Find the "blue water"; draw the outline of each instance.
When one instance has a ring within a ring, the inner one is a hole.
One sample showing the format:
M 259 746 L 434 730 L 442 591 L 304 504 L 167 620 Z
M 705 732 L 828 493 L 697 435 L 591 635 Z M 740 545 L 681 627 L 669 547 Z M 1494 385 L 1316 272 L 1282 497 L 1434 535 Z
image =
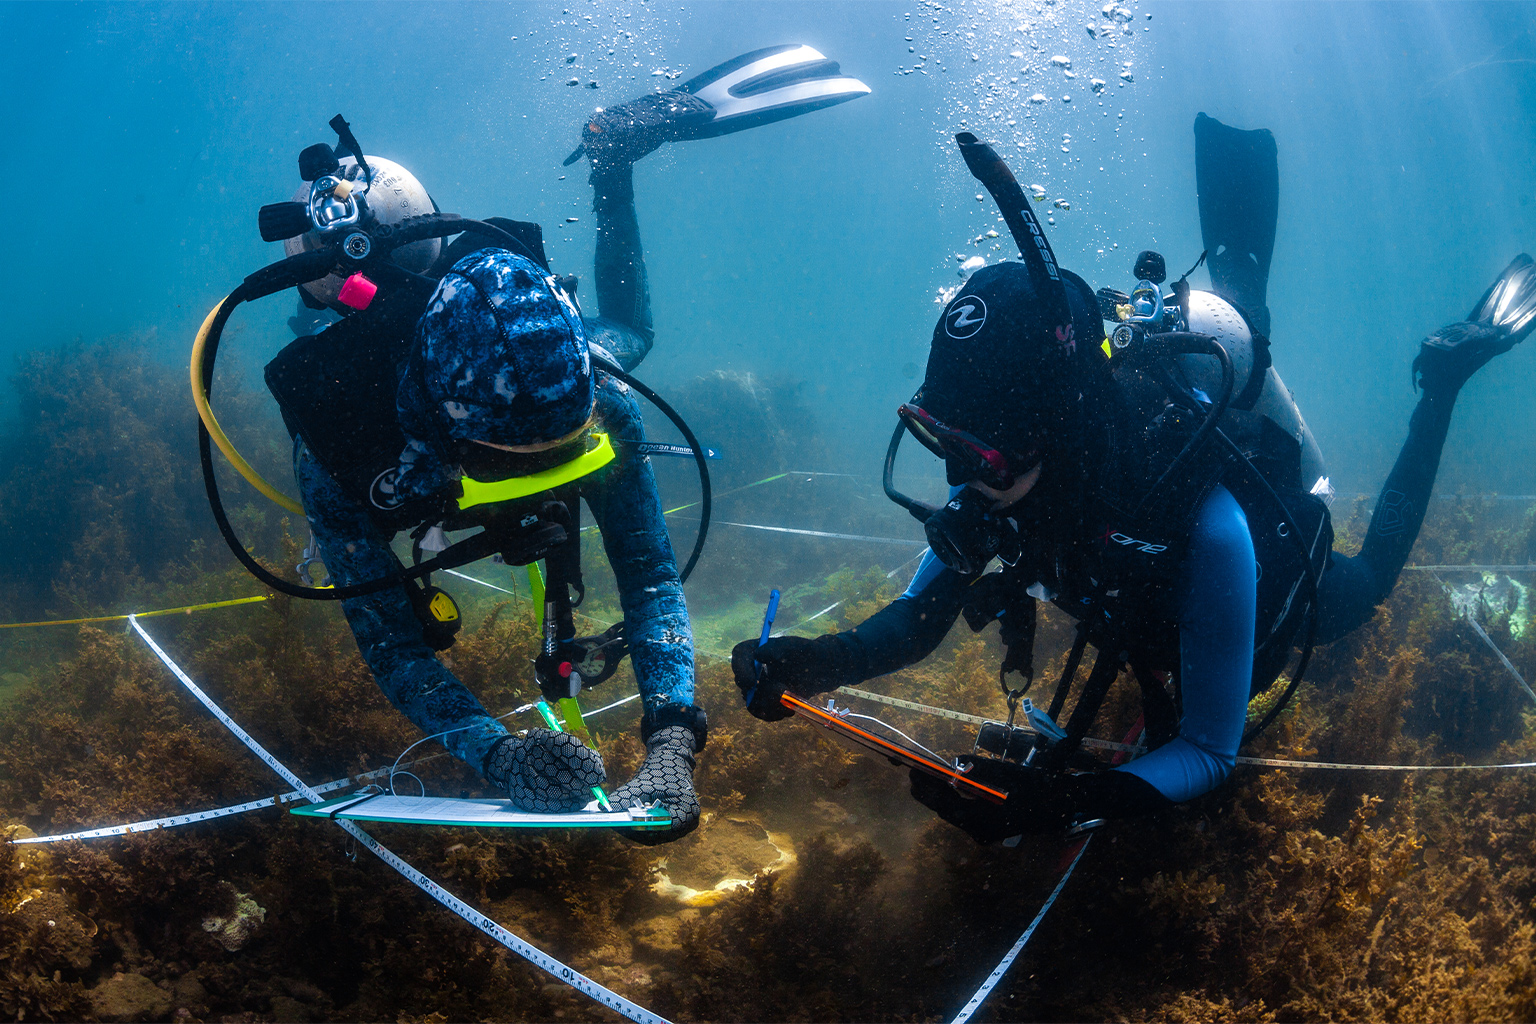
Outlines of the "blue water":
M 1420 336 L 1465 312 L 1512 255 L 1536 247 L 1536 45 L 1531 4 L 1128 3 L 1131 33 L 1091 39 L 1083 26 L 1106 22 L 1097 3 L 567 3 L 563 4 L 0 5 L 0 169 L 8 186 L 9 244 L 0 247 L 0 359 L 77 340 L 135 338 L 149 357 L 182 362 L 200 318 L 245 274 L 281 255 L 256 235 L 255 208 L 292 194 L 299 148 L 331 137 L 325 121 L 342 111 L 368 150 L 411 167 L 446 211 L 542 220 L 559 270 L 589 274 L 592 226 L 583 164 L 561 168 L 587 112 L 667 83 L 653 71 L 692 73 L 745 50 L 789 40 L 815 45 L 874 88 L 872 96 L 812 116 L 716 140 L 668 147 L 639 165 L 639 207 L 651 270 L 659 342 L 644 375 L 661 388 L 717 367 L 799 380 L 848 463 L 875 475 L 894 408 L 918 383 L 941 289 L 958 283 L 956 254 L 1007 255 L 969 240 L 999 225 L 953 150 L 952 133 L 966 128 L 997 142 L 1021 179 L 1071 203 L 1050 229 L 1059 260 L 1098 286 L 1128 287 L 1135 252 L 1157 247 L 1177 274 L 1200 254 L 1191 125 L 1199 110 L 1236 126 L 1272 128 L 1279 142 L 1282 200 L 1270 293 L 1276 366 L 1297 394 L 1343 493 L 1374 491 L 1397 449 L 1412 401 L 1407 368 Z M 1448 450 L 1441 490 L 1536 492 L 1532 442 L 1536 349 L 1525 345 L 1468 386 Z M 241 314 L 225 348 L 231 370 L 256 368 L 286 342 L 291 300 L 274 298 Z M 1109 82 L 1101 101 L 1088 89 L 1092 76 Z M 1069 56 L 1074 80 L 1048 62 Z

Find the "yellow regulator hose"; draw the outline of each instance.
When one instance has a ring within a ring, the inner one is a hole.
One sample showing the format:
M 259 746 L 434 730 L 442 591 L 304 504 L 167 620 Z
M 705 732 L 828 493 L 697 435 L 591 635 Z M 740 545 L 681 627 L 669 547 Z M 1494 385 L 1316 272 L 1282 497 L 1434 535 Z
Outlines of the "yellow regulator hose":
M 200 418 L 216 445 L 240 474 L 261 493 L 286 510 L 300 516 L 304 516 L 304 509 L 300 503 L 282 493 L 260 475 L 238 452 L 220 426 L 209 404 L 207 393 L 203 385 L 204 350 L 211 325 L 230 298 L 226 297 L 209 312 L 197 334 L 192 351 L 190 371 L 193 400 Z

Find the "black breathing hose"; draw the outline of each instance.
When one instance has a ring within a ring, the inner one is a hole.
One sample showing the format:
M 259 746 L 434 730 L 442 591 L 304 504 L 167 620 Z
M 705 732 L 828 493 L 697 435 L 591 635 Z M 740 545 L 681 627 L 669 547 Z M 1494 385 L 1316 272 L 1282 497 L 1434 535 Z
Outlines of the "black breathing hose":
M 230 524 L 217 483 L 212 455 L 212 436 L 200 416 L 198 423 L 200 459 L 209 505 L 219 531 L 236 558 L 257 580 L 285 595 L 314 600 L 344 600 L 380 592 L 426 576 L 432 572 L 461 566 L 494 554 L 498 548 L 488 531 L 470 536 L 427 562 L 367 582 L 340 587 L 306 587 L 288 582 L 265 568 L 247 551 Z M 251 274 L 221 304 L 208 329 L 203 353 L 202 388 L 211 405 L 214 369 L 222 333 L 234 309 L 241 304 L 324 277 L 338 268 L 337 254 L 327 248 L 291 256 Z M 385 276 L 433 284 L 431 279 L 383 262 L 394 249 L 414 241 L 469 232 L 483 234 L 538 262 L 519 239 L 495 225 L 439 212 L 409 219 L 385 231 L 380 231 L 370 257 L 356 267 L 376 272 L 387 267 Z M 679 577 L 685 583 L 702 554 L 712 509 L 711 483 L 702 447 L 682 417 L 655 392 L 610 361 L 594 356 L 594 363 L 642 394 L 675 424 L 691 446 L 699 471 L 702 495 L 700 528 L 690 556 Z
M 673 408 L 651 389 L 610 360 L 594 354 L 592 363 L 639 392 L 677 426 L 692 450 L 699 475 L 701 490 L 701 511 L 699 528 L 691 554 L 679 576 L 680 582 L 686 582 L 700 558 L 706 539 L 712 511 L 712 487 L 704 449 L 686 422 Z

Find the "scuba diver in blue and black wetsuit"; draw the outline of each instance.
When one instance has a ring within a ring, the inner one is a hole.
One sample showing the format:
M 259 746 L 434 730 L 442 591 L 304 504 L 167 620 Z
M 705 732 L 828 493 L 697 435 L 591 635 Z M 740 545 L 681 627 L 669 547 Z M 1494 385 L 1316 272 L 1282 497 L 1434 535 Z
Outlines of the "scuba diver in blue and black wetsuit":
M 335 589 L 296 586 L 260 568 L 228 530 L 208 460 L 211 414 L 202 419 L 204 465 L 216 517 L 237 556 L 268 585 L 300 597 L 340 599 L 362 654 L 389 701 L 524 810 L 561 813 L 582 809 L 606 776 L 600 755 L 570 734 L 538 729 L 511 735 L 437 657 L 458 630 L 458 610 L 429 574 L 493 554 L 518 565 L 545 559 L 545 642 L 534 671 L 546 699 L 566 698 L 609 677 L 627 652 L 645 702 L 640 734 L 648 752 L 636 776 L 611 794 L 618 808 L 661 802 L 671 817 L 671 829 L 631 834 L 638 842 L 668 842 L 696 828 L 700 813 L 691 774 L 707 735 L 704 711 L 695 705 L 692 637 L 681 585 L 704 539 L 679 574 L 650 465 L 648 445 L 632 388 L 676 416 L 629 374 L 654 341 L 634 200 L 632 163 L 666 142 L 720 135 L 832 105 L 870 91 L 808 46 L 780 46 L 746 54 L 670 90 L 596 113 L 583 127 L 581 147 L 566 163 L 588 156 L 597 218 L 596 286 L 600 316 L 584 319 L 575 303 L 575 282 L 550 272 L 538 225 L 495 219 L 479 223 L 440 213 L 421 185 L 400 166 L 363 154 L 344 119 L 332 120 L 341 146 L 312 146 L 299 157 L 303 185 L 293 202 L 262 208 L 262 237 L 285 242 L 289 258 L 252 276 L 211 315 L 198 341 L 214 348 L 232 306 L 297 283 L 305 306 L 343 313 L 341 321 L 290 344 L 267 367 L 266 378 L 294 438 L 295 471 L 313 538 L 307 561 L 322 560 Z M 625 621 L 599 637 L 576 638 L 572 611 L 581 600 L 580 502 L 591 509 L 617 580 Z M 394 535 L 411 530 L 416 565 L 406 570 L 390 547 Z M 211 386 L 213 361 L 194 354 L 194 376 Z M 451 545 L 444 531 L 484 529 Z
M 1249 700 L 1279 676 L 1294 648 L 1335 640 L 1369 620 L 1393 587 L 1421 525 L 1458 391 L 1477 368 L 1523 339 L 1536 324 L 1536 265 L 1524 254 L 1513 261 L 1466 318 L 1429 335 L 1412 366 L 1420 400 L 1358 556 L 1334 554 L 1320 455 L 1268 359 L 1266 288 L 1279 178 L 1269 132 L 1241 132 L 1202 116 L 1196 126 L 1203 230 L 1212 261 L 1212 292 L 1195 291 L 1182 279 L 1164 295 L 1162 257 L 1143 252 L 1132 295 L 1091 288 L 1056 262 L 1023 193 L 993 150 L 966 134 L 958 137 L 968 165 L 999 201 L 1024 258 L 977 271 L 947 306 L 936 325 L 923 385 L 901 411 L 886 463 L 886 492 L 924 522 L 930 548 L 905 594 L 853 630 L 823 637 L 743 641 L 733 652 L 733 670 L 754 715 L 767 721 L 789 716 L 780 694 L 817 694 L 909 666 L 933 652 L 962 612 L 974 630 L 997 619 L 1006 651 L 999 678 L 1013 708 L 1030 682 L 1036 599 L 1049 600 L 1077 621 L 1077 639 L 1050 709 L 1028 709 L 1034 733 L 995 725 L 982 728 L 977 753 L 955 759 L 959 772 L 1007 796 L 1004 803 L 966 797 L 949 781 L 914 769 L 913 796 L 984 843 L 1034 832 L 1087 829 L 1107 820 L 1147 813 L 1207 793 L 1229 774 L 1242 741 Z M 1148 754 L 1108 771 L 1078 750 L 1109 686 L 1127 664 L 1142 688 Z M 904 430 L 944 460 L 952 498 L 937 510 L 902 495 L 891 485 L 891 465 Z M 1059 723 L 1077 665 L 1090 644 L 1098 657 L 1069 720 Z M 1106 340 L 1103 319 L 1120 322 Z

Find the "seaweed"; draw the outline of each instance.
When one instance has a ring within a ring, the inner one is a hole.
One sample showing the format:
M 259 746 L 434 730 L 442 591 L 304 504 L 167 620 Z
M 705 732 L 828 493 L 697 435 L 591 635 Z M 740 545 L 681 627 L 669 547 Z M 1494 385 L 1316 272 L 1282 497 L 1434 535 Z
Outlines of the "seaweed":
M 903 584 L 890 549 L 719 530 L 700 573 L 698 693 L 713 733 L 696 771 L 706 824 L 678 845 L 651 849 L 604 834 L 541 835 L 378 825 L 379 840 L 488 915 L 606 985 L 679 1020 L 931 1020 L 950 1016 L 983 979 L 1050 893 L 1072 850 L 1056 837 L 1027 838 L 1017 849 L 978 846 L 909 799 L 903 774 L 796 721 L 767 725 L 746 715 L 723 656 L 735 640 L 755 633 L 767 582 L 783 587 L 787 623 L 842 602 L 802 630 L 847 628 L 873 612 Z M 1532 1019 L 1536 1010 L 1536 776 L 1527 771 L 1434 773 L 1287 771 L 1240 766 L 1218 791 L 1146 821 L 1117 824 L 1097 834 L 1056 907 L 983 1009 L 980 1018 L 1226 1021 Z M 0 1013 L 21 1019 L 569 1020 L 612 1016 L 445 912 L 331 826 L 273 809 L 161 832 L 48 847 L 0 845 Z M 0 603 L 15 619 L 189 603 L 257 592 L 207 526 L 180 374 L 153 365 L 131 344 L 30 356 L 16 379 L 26 412 L 0 444 L 0 524 L 31 541 L 4 554 Z M 10 834 L 56 832 L 244 801 L 286 788 L 180 690 L 134 637 L 110 627 L 6 635 L 0 650 L 0 813 Z M 1408 573 L 1369 625 L 1317 653 L 1304 687 L 1251 753 L 1369 765 L 1536 761 L 1530 701 L 1428 573 Z M 378 693 L 336 608 L 274 596 L 258 606 L 147 621 L 154 634 L 235 717 L 306 780 L 386 765 L 419 737 Z M 791 387 L 716 376 L 690 393 L 708 443 L 762 454 L 721 473 L 722 490 L 807 464 L 841 469 Z M 531 699 L 536 620 L 526 601 L 461 590 L 468 626 L 446 658 L 489 707 L 508 712 Z M 748 489 L 728 518 L 915 539 L 911 523 L 858 480 L 809 477 Z M 972 715 L 1003 718 L 996 631 L 957 627 L 926 662 L 869 684 L 870 689 Z M 1536 511 L 1467 500 L 1434 504 L 1416 552 L 1422 562 L 1528 563 L 1536 540 Z M 686 903 L 659 882 L 688 858 L 704 874 L 735 830 L 759 828 L 784 852 Z M 276 565 L 297 561 L 302 523 L 257 506 L 232 482 L 230 507 L 251 546 Z M 233 382 L 221 386 L 230 429 L 273 440 L 249 445 L 275 479 L 285 479 L 282 434 Z M 612 777 L 622 780 L 642 757 L 634 703 L 591 720 Z M 477 792 L 482 782 L 429 743 L 412 752 L 412 771 L 434 792 Z M 940 751 L 969 750 L 973 726 L 884 708 L 878 713 Z M 1524 676 L 1536 672 L 1536 639 L 1508 610 L 1486 615 L 1483 628 Z M 1052 683 L 1063 666 L 1072 623 L 1042 607 L 1036 677 Z M 1126 676 L 1112 690 L 1095 733 L 1118 741 L 1139 714 L 1138 687 Z M 617 613 L 594 565 L 589 623 Z M 1364 506 L 1337 515 L 1341 548 L 1359 539 Z M 592 698 L 632 692 L 626 668 Z M 756 402 L 736 434 L 725 411 Z

